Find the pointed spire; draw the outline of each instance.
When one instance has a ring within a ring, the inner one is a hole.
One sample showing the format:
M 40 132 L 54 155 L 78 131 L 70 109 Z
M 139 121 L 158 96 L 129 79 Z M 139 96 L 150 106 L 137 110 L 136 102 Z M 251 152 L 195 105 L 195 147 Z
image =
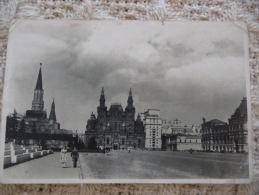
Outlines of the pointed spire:
M 56 98 L 53 98 L 53 101 L 51 107 L 51 111 L 49 116 L 49 120 L 51 120 L 56 121 L 56 117 L 55 108 L 55 104 L 54 99 Z
M 103 84 L 102 82 L 102 87 L 100 99 L 99 98 L 100 103 L 100 107 L 105 107 L 105 100 L 104 89 Z
M 130 87 L 129 96 L 132 96 L 131 84 L 130 82 Z
M 128 99 L 127 104 L 128 102 L 128 106 L 133 106 L 133 100 L 132 95 L 131 84 L 130 82 L 130 87 Z
M 40 68 L 38 75 L 36 86 L 34 92 L 34 98 L 32 102 L 32 110 L 43 110 L 44 106 L 43 95 L 44 95 L 44 91 L 42 85 L 42 76 L 41 67 Z M 41 65 L 42 67 L 42 63 L 40 63 L 40 67 Z
M 15 108 L 14 110 L 14 114 L 17 114 L 17 112 Z
M 55 108 L 55 101 L 54 103 L 55 98 L 53 98 L 52 107 L 54 106 Z
M 104 95 L 104 85 L 102 80 L 102 86 L 101 95 Z
M 38 77 L 36 85 L 36 88 L 34 89 L 40 89 L 41 91 L 42 87 L 42 78 L 41 67 L 40 67 L 39 74 L 38 72 Z M 42 65 L 42 63 L 40 63 L 40 66 L 43 66 Z

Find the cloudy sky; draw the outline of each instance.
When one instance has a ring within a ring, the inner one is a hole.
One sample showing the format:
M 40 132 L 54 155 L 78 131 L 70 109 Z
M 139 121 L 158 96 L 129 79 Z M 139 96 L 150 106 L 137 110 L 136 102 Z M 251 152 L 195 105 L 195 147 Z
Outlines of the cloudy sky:
M 128 92 L 131 83 L 136 112 L 143 112 L 150 108 L 161 109 L 161 117 L 165 119 L 178 119 L 187 124 L 201 124 L 203 116 L 208 120 L 216 118 L 225 121 L 229 118 L 246 94 L 245 81 L 244 33 L 238 26 L 231 23 L 211 23 L 203 22 L 197 23 L 165 22 L 164 26 L 161 22 L 91 21 L 71 21 L 67 22 L 61 21 L 18 21 L 13 24 L 9 38 L 5 81 L 4 114 L 12 112 L 14 108 L 20 113 L 25 113 L 31 106 L 40 63 L 42 62 L 44 97 L 45 108 L 49 114 L 53 98 L 55 98 L 57 119 L 62 128 L 84 132 L 87 121 L 92 111 L 96 114 L 102 83 L 104 83 L 107 108 L 112 103 L 121 103 L 124 109 L 127 103 Z

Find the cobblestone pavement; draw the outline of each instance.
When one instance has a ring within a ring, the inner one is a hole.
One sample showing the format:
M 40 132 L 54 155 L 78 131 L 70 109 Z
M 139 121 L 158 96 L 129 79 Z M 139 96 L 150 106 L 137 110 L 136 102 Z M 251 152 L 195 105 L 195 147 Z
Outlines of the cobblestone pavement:
M 67 158 L 66 168 L 61 168 L 60 156 L 59 152 L 54 152 L 56 153 L 52 154 L 36 159 L 20 164 L 4 169 L 3 175 L 5 179 L 59 179 L 79 179 L 80 177 L 80 163 L 77 168 L 73 168 L 73 165 L 72 160 L 69 152 Z
M 192 178 L 206 179 L 211 178 L 248 178 L 248 154 L 235 154 L 213 153 L 209 153 L 195 152 L 191 154 L 187 152 L 148 151 L 140 151 L 132 150 L 130 154 L 125 150 L 116 150 L 106 154 L 99 153 L 95 154 L 82 154 L 81 164 L 85 164 L 86 167 L 92 178 L 109 179 L 116 179 L 120 178 L 131 179 L 170 179 L 181 178 L 185 179 Z

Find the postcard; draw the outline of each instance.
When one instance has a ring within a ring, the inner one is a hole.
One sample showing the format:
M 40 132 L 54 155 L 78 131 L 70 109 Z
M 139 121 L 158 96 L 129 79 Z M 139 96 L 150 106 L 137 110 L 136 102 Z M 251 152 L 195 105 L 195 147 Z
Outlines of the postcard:
M 252 181 L 252 155 L 250 86 L 248 58 L 248 42 L 246 26 L 244 22 L 206 22 L 146 21 L 108 21 L 14 20 L 11 25 L 9 33 L 4 85 L 1 131 L 1 182 L 6 183 L 248 183 Z

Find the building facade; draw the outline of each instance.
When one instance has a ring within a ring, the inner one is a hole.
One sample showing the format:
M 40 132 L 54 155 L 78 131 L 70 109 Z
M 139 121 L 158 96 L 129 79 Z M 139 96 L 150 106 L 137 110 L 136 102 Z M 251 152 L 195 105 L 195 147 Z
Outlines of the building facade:
M 206 120 L 204 117 L 203 121 L 201 133 L 202 133 L 202 149 L 207 151 L 228 152 L 248 152 L 248 147 L 247 136 L 248 132 L 247 123 L 247 99 L 244 97 L 238 107 L 228 120 L 228 124 L 216 119 L 206 122 Z
M 160 117 L 160 110 L 158 109 L 147 109 L 149 110 L 143 113 L 144 117 L 144 127 L 146 135 L 145 144 L 145 148 L 149 150 L 161 150 L 162 148 L 162 137 L 161 139 L 162 130 L 161 125 L 162 127 L 162 120 Z
M 201 136 L 197 135 L 179 135 L 181 136 L 177 136 L 177 147 L 176 149 L 180 151 L 184 151 L 192 149 L 193 150 L 197 150 L 195 151 L 199 150 L 199 152 L 202 148 L 201 147 Z
M 137 148 L 144 148 L 145 138 L 144 126 L 142 121 L 140 115 L 138 115 L 135 121 L 135 108 L 133 104 L 133 99 L 131 87 L 130 89 L 126 107 L 124 111 L 120 103 L 112 103 L 108 110 L 104 102 L 106 101 L 104 92 L 104 88 L 102 87 L 101 93 L 99 101 L 99 105 L 97 108 L 97 118 L 92 111 L 90 118 L 87 122 L 85 134 L 86 136 L 86 143 L 89 143 L 91 138 L 96 139 L 97 147 L 102 148 L 118 149 Z

